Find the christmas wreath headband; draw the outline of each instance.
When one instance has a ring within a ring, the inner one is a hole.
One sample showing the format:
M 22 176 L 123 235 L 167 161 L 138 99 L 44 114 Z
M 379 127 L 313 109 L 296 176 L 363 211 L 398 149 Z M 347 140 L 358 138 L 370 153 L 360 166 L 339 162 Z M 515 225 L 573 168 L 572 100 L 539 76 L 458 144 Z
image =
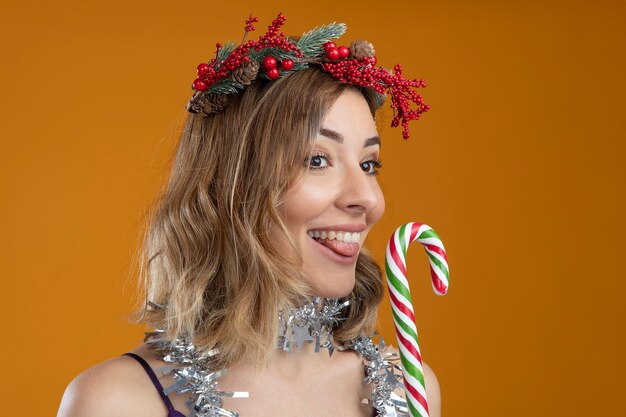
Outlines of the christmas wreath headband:
M 397 127 L 401 122 L 403 129 L 403 139 L 409 139 L 408 121 L 419 119 L 421 114 L 429 110 L 430 106 L 424 103 L 421 95 L 416 92 L 417 88 L 426 86 L 423 79 L 407 79 L 403 77 L 401 64 L 395 65 L 392 72 L 382 67 L 375 67 L 377 61 L 373 45 L 365 40 L 353 41 L 349 47 L 336 45 L 332 40 L 340 37 L 345 33 L 346 25 L 341 23 L 334 23 L 317 27 L 305 33 L 298 40 L 287 37 L 280 30 L 287 18 L 280 12 L 268 28 L 267 32 L 256 40 L 246 40 L 248 33 L 255 30 L 253 25 L 259 19 L 252 16 L 245 22 L 245 31 L 242 43 L 236 47 L 235 42 L 216 43 L 215 57 L 208 62 L 199 64 L 197 68 L 197 76 L 192 85 L 194 93 L 186 105 L 188 111 L 206 116 L 223 110 L 232 94 L 236 94 L 258 77 L 273 80 L 316 64 L 323 70 L 342 82 L 375 90 L 380 95 L 380 101 L 384 102 L 387 92 L 391 97 L 391 107 L 393 111 L 392 127 Z

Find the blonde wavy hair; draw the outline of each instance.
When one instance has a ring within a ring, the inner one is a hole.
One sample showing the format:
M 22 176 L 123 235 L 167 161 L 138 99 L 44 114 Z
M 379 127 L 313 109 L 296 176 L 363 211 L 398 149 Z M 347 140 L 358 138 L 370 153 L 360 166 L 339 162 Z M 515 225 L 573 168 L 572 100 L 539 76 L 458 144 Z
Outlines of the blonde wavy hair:
M 144 297 L 135 319 L 158 329 L 164 329 L 169 340 L 183 336 L 191 339 L 202 350 L 219 349 L 218 365 L 229 366 L 244 359 L 265 363 L 276 349 L 279 309 L 288 306 L 298 306 L 313 296 L 300 272 L 301 252 L 280 218 L 286 192 L 309 167 L 303 162 L 308 158 L 326 112 L 343 91 L 349 88 L 358 89 L 364 96 L 374 117 L 380 104 L 374 91 L 345 84 L 316 68 L 310 68 L 270 82 L 257 80 L 232 98 L 223 112 L 206 117 L 194 113 L 188 116 L 173 157 L 169 181 L 146 214 L 148 220 L 138 253 L 139 275 Z M 369 334 L 375 330 L 377 307 L 383 295 L 382 271 L 364 248 L 356 264 L 356 285 L 347 299 L 361 299 L 346 310 L 346 318 L 334 331 L 334 342 L 339 345 L 361 334 Z M 298 259 L 288 258 L 273 245 L 269 230 L 276 227 L 290 243 Z

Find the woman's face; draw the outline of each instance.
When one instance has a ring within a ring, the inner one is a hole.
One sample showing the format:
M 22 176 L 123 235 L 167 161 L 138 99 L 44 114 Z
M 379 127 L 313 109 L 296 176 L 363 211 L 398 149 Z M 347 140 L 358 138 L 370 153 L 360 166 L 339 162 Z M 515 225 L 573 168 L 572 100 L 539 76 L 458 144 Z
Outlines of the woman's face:
M 336 100 L 326 115 L 314 144 L 313 151 L 307 163 L 309 170 L 287 193 L 283 216 L 286 227 L 292 233 L 303 255 L 304 276 L 316 296 L 333 298 L 343 297 L 351 292 L 355 284 L 356 262 L 361 248 L 369 231 L 378 221 L 384 212 L 385 202 L 376 177 L 380 148 L 380 143 L 375 123 L 365 99 L 360 92 L 349 88 Z

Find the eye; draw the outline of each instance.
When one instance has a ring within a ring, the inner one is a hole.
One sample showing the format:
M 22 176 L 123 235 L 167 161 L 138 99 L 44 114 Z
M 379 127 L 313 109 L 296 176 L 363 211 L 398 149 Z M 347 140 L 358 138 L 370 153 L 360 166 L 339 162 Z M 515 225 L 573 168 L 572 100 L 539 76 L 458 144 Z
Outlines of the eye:
M 379 169 L 382 168 L 382 162 L 381 158 L 376 160 L 369 160 L 362 163 L 361 162 L 361 167 L 367 174 L 372 175 L 378 175 L 379 173 Z
M 311 170 L 323 169 L 329 166 L 328 157 L 329 156 L 323 153 L 318 153 L 308 158 L 308 165 Z

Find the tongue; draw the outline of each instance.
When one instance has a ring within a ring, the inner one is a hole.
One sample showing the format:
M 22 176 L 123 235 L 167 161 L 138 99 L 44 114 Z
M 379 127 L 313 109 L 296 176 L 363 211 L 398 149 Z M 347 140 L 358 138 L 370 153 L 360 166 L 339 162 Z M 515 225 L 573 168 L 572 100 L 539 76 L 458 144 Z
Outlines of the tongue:
M 321 244 L 331 249 L 337 253 L 344 256 L 353 256 L 359 252 L 359 243 L 353 242 L 349 243 L 336 240 L 335 239 L 331 240 L 323 239 L 325 240 L 316 240 Z

